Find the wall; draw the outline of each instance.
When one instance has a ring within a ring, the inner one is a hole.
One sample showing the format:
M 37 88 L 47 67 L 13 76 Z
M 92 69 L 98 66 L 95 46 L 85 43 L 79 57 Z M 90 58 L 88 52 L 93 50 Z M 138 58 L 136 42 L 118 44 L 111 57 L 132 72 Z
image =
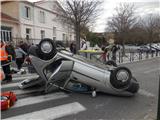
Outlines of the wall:
M 19 2 L 18 1 L 12 2 L 14 1 L 10 2 L 9 2 L 1 4 L 1 11 L 6 14 L 13 17 L 14 18 L 19 19 Z

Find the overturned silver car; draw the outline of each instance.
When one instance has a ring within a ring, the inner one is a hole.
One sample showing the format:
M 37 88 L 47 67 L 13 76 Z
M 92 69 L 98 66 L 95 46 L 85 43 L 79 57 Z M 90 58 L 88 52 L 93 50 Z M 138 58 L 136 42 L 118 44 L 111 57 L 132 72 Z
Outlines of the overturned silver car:
M 36 46 L 31 46 L 29 52 L 31 61 L 36 71 L 39 76 L 34 79 L 30 80 L 24 80 L 24 81 L 20 83 L 19 87 L 21 88 L 25 88 L 30 87 L 36 84 L 41 84 L 43 87 L 45 92 L 47 92 L 49 88 L 53 87 L 57 87 L 64 90 L 69 90 L 70 86 L 69 88 L 71 82 L 80 83 L 84 84 L 90 87 L 90 89 L 92 92 L 92 96 L 96 96 L 96 91 L 117 95 L 128 96 L 132 96 L 139 91 L 139 84 L 136 79 L 132 76 L 131 72 L 128 68 L 124 67 L 116 67 L 108 65 L 106 65 L 94 62 L 78 55 L 74 55 L 66 51 L 61 49 L 57 49 L 55 44 L 53 40 L 49 39 L 44 39 Z

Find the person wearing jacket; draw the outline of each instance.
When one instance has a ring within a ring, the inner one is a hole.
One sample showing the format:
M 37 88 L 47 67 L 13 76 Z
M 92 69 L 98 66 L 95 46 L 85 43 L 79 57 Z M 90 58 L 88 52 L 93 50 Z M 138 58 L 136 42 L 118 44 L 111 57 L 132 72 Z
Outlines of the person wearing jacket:
M 18 70 L 20 70 L 22 67 L 23 62 L 24 64 L 24 56 L 26 56 L 28 54 L 22 50 L 18 45 L 15 50 L 16 56 L 16 62 Z
M 10 60 L 8 58 L 10 57 L 8 57 L 10 53 L 8 46 L 2 41 L 0 41 L 0 57 L 1 65 L 5 75 L 5 79 L 3 81 L 9 82 L 12 81 L 12 77 L 10 67 Z

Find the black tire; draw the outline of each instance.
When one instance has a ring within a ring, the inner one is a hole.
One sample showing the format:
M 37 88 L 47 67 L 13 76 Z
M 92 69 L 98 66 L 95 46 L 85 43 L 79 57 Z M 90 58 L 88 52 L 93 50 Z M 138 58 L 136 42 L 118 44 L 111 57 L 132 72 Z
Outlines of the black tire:
M 47 38 L 43 39 L 40 41 L 38 48 L 39 47 L 38 51 L 39 49 L 38 53 L 39 51 L 39 58 L 43 59 L 44 60 L 48 60 L 54 57 L 56 54 L 57 53 L 56 46 L 55 42 L 51 39 Z M 45 42 L 49 42 L 47 43 L 51 44 L 52 48 L 52 50 L 48 52 L 43 52 L 42 48 L 42 44 Z
M 137 78 L 132 77 L 131 83 L 128 89 L 126 90 L 129 92 L 133 93 L 137 93 L 139 89 L 139 84 L 136 79 Z
M 105 65 L 110 65 L 116 67 L 117 67 L 117 65 L 114 61 L 110 60 L 106 62 Z
M 117 68 L 111 71 L 110 82 L 113 87 L 117 89 L 127 89 L 129 87 L 131 80 L 132 76 L 131 72 L 128 68 L 124 67 L 117 67 Z M 123 75 L 118 74 L 121 72 L 121 74 L 123 73 L 127 74 L 125 76 Z

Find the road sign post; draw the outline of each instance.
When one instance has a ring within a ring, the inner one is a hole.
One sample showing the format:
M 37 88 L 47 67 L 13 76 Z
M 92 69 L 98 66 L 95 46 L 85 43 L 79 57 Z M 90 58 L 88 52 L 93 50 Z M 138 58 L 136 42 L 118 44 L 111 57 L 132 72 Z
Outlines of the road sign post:
M 158 101 L 157 114 L 157 120 L 160 120 L 160 75 L 159 77 L 159 89 L 158 93 L 159 91 L 158 96 Z

